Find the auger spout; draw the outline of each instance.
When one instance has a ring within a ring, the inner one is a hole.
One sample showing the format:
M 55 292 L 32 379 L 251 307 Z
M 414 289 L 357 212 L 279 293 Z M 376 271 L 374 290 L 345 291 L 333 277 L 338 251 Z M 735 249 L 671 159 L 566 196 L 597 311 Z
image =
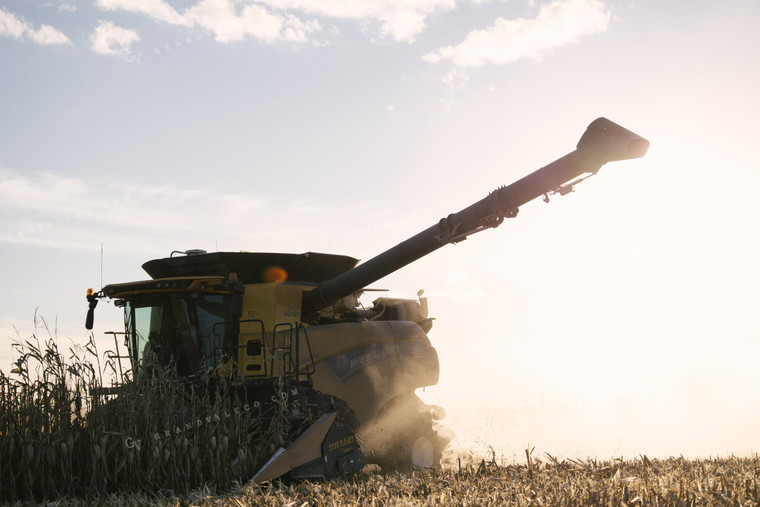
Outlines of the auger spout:
M 598 118 L 591 123 L 579 141 L 575 150 L 513 183 L 492 192 L 485 198 L 456 213 L 450 214 L 434 225 L 371 259 L 332 279 L 321 283 L 312 290 L 304 293 L 302 300 L 302 311 L 305 315 L 328 306 L 449 243 L 456 243 L 481 230 L 498 226 L 504 219 L 516 216 L 520 206 L 538 197 L 553 193 L 567 193 L 577 177 L 594 175 L 606 162 L 644 157 L 649 147 L 649 141 L 605 118 Z

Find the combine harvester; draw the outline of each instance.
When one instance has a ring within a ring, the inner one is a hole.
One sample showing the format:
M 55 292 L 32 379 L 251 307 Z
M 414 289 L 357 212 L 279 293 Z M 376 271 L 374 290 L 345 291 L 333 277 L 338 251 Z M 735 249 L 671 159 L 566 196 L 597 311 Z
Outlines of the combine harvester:
M 266 463 L 253 478 L 257 484 L 287 474 L 294 478 L 326 478 L 358 472 L 368 461 L 393 466 L 435 467 L 447 442 L 436 433 L 433 420 L 443 418 L 443 409 L 423 403 L 414 391 L 438 383 L 439 367 L 437 355 L 427 336 L 433 321 L 428 316 L 426 299 L 377 298 L 370 309 L 359 306 L 358 299 L 368 285 L 445 245 L 465 240 L 471 234 L 500 225 L 505 218 L 516 217 L 519 207 L 538 197 L 571 192 L 577 183 L 595 174 L 606 162 L 643 157 L 650 142 L 602 117 L 592 122 L 572 152 L 458 212 L 362 264 L 348 256 L 308 252 L 303 254 L 188 251 L 144 263 L 143 267 L 152 280 L 107 285 L 99 292 L 88 291 L 89 308 L 86 327 L 92 329 L 94 309 L 99 298 L 110 297 L 124 310 L 126 338 L 133 370 L 137 371 L 152 359 L 165 366 L 175 365 L 179 374 L 192 380 L 203 370 L 221 381 L 229 382 L 249 402 L 275 410 L 275 398 L 286 402 L 291 428 L 308 427 Z

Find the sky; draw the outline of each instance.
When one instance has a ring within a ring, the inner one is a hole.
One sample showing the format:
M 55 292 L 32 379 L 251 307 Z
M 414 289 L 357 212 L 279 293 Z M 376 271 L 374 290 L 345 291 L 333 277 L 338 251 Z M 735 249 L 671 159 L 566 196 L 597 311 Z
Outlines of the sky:
M 758 131 L 760 68 L 757 1 L 552 0 L 355 0 L 21 0 L 0 2 L 0 307 L 0 370 L 10 371 L 12 339 L 56 336 L 61 345 L 85 342 L 86 288 L 147 278 L 140 264 L 176 250 L 326 252 L 367 259 L 574 149 L 587 124 L 602 115 L 650 140 L 651 148 L 643 159 L 611 163 L 567 196 L 525 204 L 516 218 L 436 252 L 374 284 L 410 298 L 424 288 L 435 323 L 430 335 L 441 361 L 441 380 L 420 396 L 447 409 L 444 427 L 455 434 L 451 452 L 520 459 L 526 448 L 564 458 L 749 455 L 760 450 L 760 276 Z M 104 301 L 97 308 L 94 333 L 102 351 L 113 345 L 106 333 L 122 327 L 120 311 Z

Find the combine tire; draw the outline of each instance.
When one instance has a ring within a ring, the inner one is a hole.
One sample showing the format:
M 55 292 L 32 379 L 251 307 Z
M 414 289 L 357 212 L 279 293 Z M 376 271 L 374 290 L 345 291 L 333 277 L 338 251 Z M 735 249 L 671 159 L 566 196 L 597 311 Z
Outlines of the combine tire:
M 420 436 L 412 442 L 410 462 L 413 468 L 420 468 L 418 469 L 430 468 L 437 464 L 435 458 L 434 444 L 428 436 Z
M 449 440 L 442 437 L 435 431 L 432 411 L 434 407 L 424 404 L 414 393 L 397 397 L 385 405 L 370 428 L 365 432 L 369 460 L 387 470 L 395 469 L 400 470 L 435 468 L 439 466 L 443 452 Z
M 445 446 L 436 431 L 433 431 L 431 420 L 421 420 L 416 426 L 416 430 L 409 439 L 406 449 L 406 461 L 412 468 L 417 469 L 435 468 L 439 467 L 443 449 Z
M 443 441 L 433 429 L 429 421 L 421 420 L 411 426 L 410 430 L 404 435 L 397 433 L 395 437 L 399 439 L 377 456 L 377 461 L 383 469 L 407 471 L 411 468 L 416 470 L 435 468 L 439 466 L 444 445 Z

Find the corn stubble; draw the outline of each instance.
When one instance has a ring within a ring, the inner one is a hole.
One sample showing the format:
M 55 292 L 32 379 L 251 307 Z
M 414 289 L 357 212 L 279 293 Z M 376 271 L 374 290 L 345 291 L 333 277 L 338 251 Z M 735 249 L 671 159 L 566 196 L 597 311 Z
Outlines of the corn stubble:
M 264 505 L 268 506 L 401 505 L 502 505 L 633 506 L 760 505 L 758 482 L 760 456 L 689 460 L 682 457 L 659 460 L 642 456 L 633 460 L 559 460 L 548 454 L 541 459 L 526 450 L 525 464 L 497 464 L 495 456 L 466 466 L 458 462 L 436 470 L 383 473 L 376 468 L 349 478 L 326 482 L 275 482 L 261 487 L 244 483 L 287 437 L 288 429 L 283 406 L 280 414 L 264 427 L 258 411 L 229 393 L 211 397 L 207 379 L 201 379 L 200 388 L 181 381 L 171 369 L 147 368 L 135 377 L 119 368 L 118 353 L 106 353 L 102 366 L 92 339 L 83 347 L 72 346 L 66 358 L 52 337 L 40 342 L 36 332 L 29 341 L 16 340 L 13 346 L 19 356 L 9 376 L 0 370 L 0 503 L 54 501 L 59 505 L 88 505 L 93 502 L 115 505 Z M 103 375 L 118 380 L 118 395 L 103 388 Z
M 162 501 L 166 505 L 188 504 L 193 505 L 333 506 L 340 505 L 383 506 L 396 505 L 445 506 L 481 506 L 485 505 L 528 506 L 684 506 L 707 505 L 756 506 L 760 501 L 757 480 L 760 467 L 760 458 L 728 458 L 701 460 L 688 460 L 682 457 L 663 460 L 650 459 L 645 456 L 632 460 L 595 461 L 559 461 L 546 454 L 546 461 L 531 458 L 527 464 L 500 465 L 483 461 L 478 465 L 460 467 L 456 465 L 439 470 L 363 474 L 348 480 L 335 480 L 329 483 L 301 482 L 288 485 L 277 483 L 268 487 L 249 486 L 218 498 L 199 491 L 182 498 Z
M 219 496 L 205 487 L 183 495 L 150 494 L 142 493 L 105 496 L 98 499 L 111 505 L 222 506 L 242 507 L 247 505 L 300 507 L 317 506 L 537 506 L 757 506 L 760 500 L 757 482 L 760 457 L 742 458 L 736 457 L 700 460 L 688 460 L 681 457 L 659 460 L 642 457 L 632 460 L 594 461 L 566 461 L 560 462 L 533 460 L 532 469 L 526 464 L 498 465 L 492 462 L 459 468 L 455 465 L 438 470 L 383 473 L 361 473 L 350 479 L 337 479 L 327 483 L 306 481 L 285 484 L 280 482 L 262 486 L 246 485 Z M 86 505 L 85 500 L 70 499 L 60 501 L 58 505 Z

